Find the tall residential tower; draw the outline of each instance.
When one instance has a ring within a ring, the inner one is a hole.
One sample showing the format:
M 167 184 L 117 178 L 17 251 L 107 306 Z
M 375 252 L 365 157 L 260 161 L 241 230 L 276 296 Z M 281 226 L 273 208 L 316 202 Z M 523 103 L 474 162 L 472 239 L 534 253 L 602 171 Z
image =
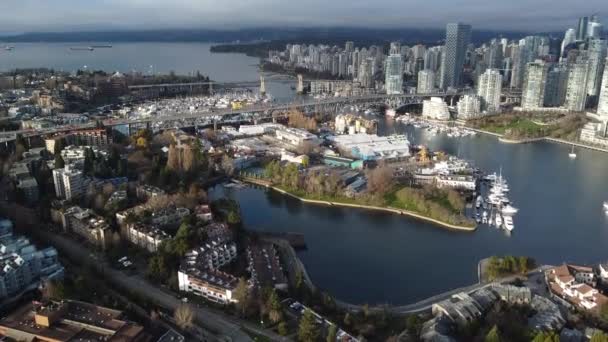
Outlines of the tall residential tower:
M 471 38 L 471 26 L 469 25 L 458 23 L 447 24 L 446 31 L 445 51 L 442 57 L 440 83 L 440 87 L 443 89 L 460 87 L 462 78 L 462 70 L 464 65 L 466 50 Z

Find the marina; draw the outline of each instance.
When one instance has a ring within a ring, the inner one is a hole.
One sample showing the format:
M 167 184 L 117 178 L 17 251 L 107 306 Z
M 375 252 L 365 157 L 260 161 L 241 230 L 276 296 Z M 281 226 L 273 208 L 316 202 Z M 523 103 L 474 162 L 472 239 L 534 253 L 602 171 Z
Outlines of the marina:
M 511 220 L 514 227 L 512 235 L 505 229 L 491 229 L 483 225 L 474 232 L 450 231 L 416 219 L 382 212 L 330 206 L 311 205 L 275 192 L 249 186 L 215 187 L 208 192 L 211 199 L 224 195 L 239 199 L 244 225 L 248 229 L 267 232 L 304 234 L 307 249 L 298 253 L 315 284 L 338 299 L 358 304 L 373 303 L 408 304 L 454 288 L 469 285 L 477 280 L 477 261 L 495 255 L 528 255 L 542 264 L 558 264 L 564 261 L 585 264 L 603 262 L 608 241 L 608 219 L 602 203 L 607 200 L 608 187 L 600 170 L 608 170 L 608 161 L 603 153 L 576 144 L 576 159 L 568 158 L 572 148 L 570 143 L 549 138 L 529 144 L 503 144 L 493 135 L 482 134 L 451 137 L 445 132 L 433 132 L 428 123 L 419 122 L 406 125 L 400 118 L 387 119 L 375 109 L 358 108 L 366 117 L 378 119 L 378 135 L 403 134 L 415 145 L 423 144 L 435 151 L 442 151 L 473 162 L 480 170 L 502 170 L 501 174 L 508 182 L 510 204 L 503 206 L 503 212 L 513 211 L 509 206 L 519 209 Z M 150 72 L 152 64 L 156 72 L 175 72 L 185 74 L 200 70 L 216 81 L 258 80 L 259 76 L 255 58 L 234 54 L 210 54 L 208 44 L 168 43 L 125 43 L 91 53 L 69 53 L 69 44 L 25 44 L 20 44 L 10 53 L 3 53 L 0 62 L 0 70 L 45 66 L 63 70 L 75 71 L 85 65 L 92 69 Z M 275 101 L 293 98 L 295 92 L 289 87 L 268 82 L 267 89 Z M 482 194 L 481 221 L 489 222 L 492 210 Z M 501 211 L 503 228 L 511 224 Z

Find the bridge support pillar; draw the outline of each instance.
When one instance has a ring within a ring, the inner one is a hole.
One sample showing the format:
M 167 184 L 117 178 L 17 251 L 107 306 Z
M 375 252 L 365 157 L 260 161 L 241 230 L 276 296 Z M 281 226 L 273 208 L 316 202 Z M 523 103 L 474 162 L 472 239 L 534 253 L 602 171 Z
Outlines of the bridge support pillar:
M 272 119 L 272 121 L 275 125 L 277 122 L 277 120 L 275 116 L 273 114 Z
M 217 120 L 214 120 L 213 123 L 213 127 L 214 131 L 217 131 Z
M 151 124 L 150 122 L 146 122 L 146 130 L 151 131 Z

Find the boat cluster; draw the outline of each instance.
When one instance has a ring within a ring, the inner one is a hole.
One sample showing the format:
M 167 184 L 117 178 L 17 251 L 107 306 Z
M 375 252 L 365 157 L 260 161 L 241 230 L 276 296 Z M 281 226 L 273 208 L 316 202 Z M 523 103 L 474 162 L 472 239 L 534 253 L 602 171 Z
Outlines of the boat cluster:
M 478 196 L 476 200 L 476 206 L 477 210 L 476 219 L 478 223 L 484 223 L 496 226 L 498 228 L 503 228 L 511 232 L 514 228 L 513 217 L 518 211 L 518 209 L 512 206 L 510 201 L 507 196 L 509 191 L 509 187 L 505 179 L 500 175 L 492 174 L 483 178 L 491 183 L 486 197 Z M 480 210 L 483 213 L 480 215 Z
M 427 121 L 416 118 L 409 116 L 399 116 L 396 120 L 408 125 L 421 129 L 426 129 L 429 134 L 433 136 L 442 133 L 446 133 L 448 137 L 455 138 L 471 136 L 475 136 L 477 133 L 470 129 L 464 127 L 454 126 L 450 126 L 446 124 Z
M 157 117 L 183 115 L 187 115 L 201 113 L 211 113 L 216 110 L 235 109 L 240 109 L 244 106 L 255 105 L 271 101 L 270 97 L 264 97 L 248 92 L 230 92 L 208 96 L 195 96 L 182 98 L 166 99 L 158 101 L 150 101 L 130 110 L 128 114 L 128 119 L 143 119 L 151 117 Z

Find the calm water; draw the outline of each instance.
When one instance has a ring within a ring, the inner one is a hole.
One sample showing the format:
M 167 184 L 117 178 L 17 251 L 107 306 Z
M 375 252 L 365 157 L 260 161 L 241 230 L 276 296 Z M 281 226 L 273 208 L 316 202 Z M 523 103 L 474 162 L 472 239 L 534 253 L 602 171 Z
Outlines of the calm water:
M 568 158 L 569 147 L 547 143 L 509 145 L 498 142 L 496 138 L 483 136 L 455 139 L 442 135 L 430 137 L 423 132 L 397 124 L 382 124 L 381 132 L 407 132 L 414 142 L 427 144 L 433 149 L 440 149 L 472 161 L 480 168 L 490 171 L 502 169 L 503 174 L 509 182 L 511 190 L 510 198 L 521 211 L 514 219 L 515 231 L 509 236 L 504 231 L 484 226 L 472 233 L 450 231 L 411 219 L 394 215 L 350 209 L 307 205 L 271 192 L 255 189 L 229 190 L 228 195 L 240 199 L 246 227 L 257 230 L 301 232 L 305 234 L 309 250 L 299 253 L 314 282 L 340 299 L 356 303 L 378 303 L 407 304 L 452 288 L 471 284 L 477 280 L 476 266 L 479 259 L 493 255 L 511 254 L 532 256 L 543 263 L 560 263 L 564 261 L 590 263 L 608 260 L 608 222 L 602 210 L 602 202 L 608 198 L 605 175 L 608 170 L 608 154 L 578 149 L 578 158 L 573 161 Z
M 608 199 L 608 186 L 605 181 L 608 170 L 608 154 L 578 149 L 578 159 L 568 160 L 569 147 L 547 143 L 516 145 L 502 144 L 492 137 L 480 136 L 455 140 L 444 136 L 431 137 L 398 124 L 381 122 L 380 131 L 386 133 L 407 132 L 415 143 L 423 143 L 470 160 L 485 171 L 497 171 L 501 168 L 511 187 L 510 198 L 520 210 L 515 219 L 515 231 L 509 236 L 494 228 L 482 227 L 473 233 L 452 232 L 411 219 L 394 215 L 350 209 L 304 205 L 298 201 L 258 189 L 231 190 L 228 194 L 240 200 L 246 226 L 252 230 L 304 232 L 309 249 L 300 255 L 315 283 L 341 299 L 357 303 L 381 303 L 406 304 L 454 287 L 468 285 L 476 280 L 476 263 L 482 257 L 505 254 L 529 255 L 544 263 L 559 263 L 563 261 L 589 263 L 608 260 L 608 222 L 601 208 L 603 201 Z M 0 70 L 29 67 L 46 67 L 73 71 L 86 65 L 90 69 L 149 72 L 152 64 L 155 72 L 175 72 L 185 74 L 198 70 L 216 80 L 225 81 L 258 80 L 257 59 L 235 54 L 210 54 L 208 44 L 184 43 L 126 43 L 94 51 L 70 51 L 69 46 L 89 44 L 16 44 L 13 52 L 0 51 Z M 267 87 L 274 97 L 287 99 L 293 96 L 293 91 L 283 83 L 269 83 Z
M 80 69 L 97 70 L 126 72 L 137 71 L 147 74 L 154 73 L 168 73 L 172 71 L 183 75 L 194 74 L 198 71 L 216 81 L 225 82 L 250 81 L 259 80 L 258 67 L 258 59 L 239 54 L 216 54 L 209 51 L 212 44 L 200 43 L 155 43 L 116 43 L 110 49 L 102 48 L 91 51 L 72 51 L 69 47 L 85 47 L 99 43 L 22 43 L 10 44 L 16 48 L 10 52 L 0 48 L 0 71 L 12 70 L 16 68 L 30 68 L 45 67 L 70 72 Z M 277 100 L 285 99 L 293 96 L 294 91 L 284 83 L 272 82 L 267 82 L 267 91 Z

